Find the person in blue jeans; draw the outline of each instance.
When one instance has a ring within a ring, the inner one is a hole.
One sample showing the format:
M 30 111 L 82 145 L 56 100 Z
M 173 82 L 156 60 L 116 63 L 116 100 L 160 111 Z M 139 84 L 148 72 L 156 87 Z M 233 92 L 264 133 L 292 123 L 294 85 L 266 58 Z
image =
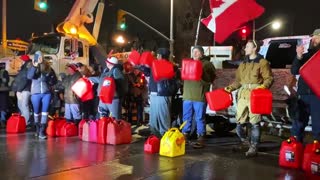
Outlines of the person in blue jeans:
M 45 139 L 47 138 L 45 133 L 48 116 L 49 108 L 51 97 L 52 92 L 51 91 L 52 87 L 57 83 L 57 79 L 56 75 L 54 71 L 50 66 L 48 61 L 43 60 L 43 55 L 41 51 L 37 51 L 34 56 L 33 62 L 32 60 L 33 65 L 28 71 L 27 77 L 32 80 L 31 87 L 31 101 L 33 106 L 34 114 L 34 120 L 36 128 L 36 133 L 35 135 L 41 139 Z
M 192 56 L 195 61 L 201 61 L 203 71 L 202 76 L 200 81 L 196 81 L 186 80 L 184 81 L 183 92 L 183 121 L 188 121 L 182 130 L 184 135 L 187 142 L 190 137 L 191 127 L 193 119 L 194 118 L 197 124 L 197 132 L 198 138 L 197 142 L 193 144 L 193 148 L 200 148 L 204 147 L 204 138 L 206 134 L 205 121 L 206 102 L 205 97 L 205 93 L 210 90 L 210 86 L 213 82 L 215 78 L 215 69 L 214 65 L 210 61 L 210 59 L 204 56 L 204 49 L 200 46 L 195 46 L 192 50 Z
M 301 76 L 298 81 L 298 87 L 297 91 L 298 97 L 298 102 L 296 108 L 294 120 L 292 126 L 291 133 L 297 140 L 301 142 L 303 141 L 304 131 L 305 128 L 308 124 L 309 120 L 309 116 L 311 116 L 312 124 L 312 132 L 314 140 L 320 141 L 320 97 L 317 97 L 313 91 L 311 90 L 309 86 Z M 320 29 L 316 29 L 313 33 L 310 45 L 308 52 L 304 53 L 305 51 L 303 45 L 297 47 L 296 49 L 297 55 L 294 60 L 292 65 L 291 72 L 294 75 L 299 75 L 299 71 L 302 66 L 307 63 L 310 58 L 320 50 Z

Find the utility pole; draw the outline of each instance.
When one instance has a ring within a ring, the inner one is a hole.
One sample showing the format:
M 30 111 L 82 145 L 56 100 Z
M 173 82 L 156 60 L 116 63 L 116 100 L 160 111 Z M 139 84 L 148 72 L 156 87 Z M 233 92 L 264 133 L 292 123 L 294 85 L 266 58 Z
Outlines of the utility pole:
M 174 9 L 172 8 L 174 8 L 173 4 L 173 0 L 171 0 L 170 5 L 170 42 L 169 40 L 170 48 L 170 60 L 173 60 L 174 50 L 174 46 L 173 31 L 173 13 Z
M 4 56 L 6 56 L 7 44 L 7 30 L 6 15 L 7 13 L 6 12 L 7 0 L 2 0 L 2 45 Z

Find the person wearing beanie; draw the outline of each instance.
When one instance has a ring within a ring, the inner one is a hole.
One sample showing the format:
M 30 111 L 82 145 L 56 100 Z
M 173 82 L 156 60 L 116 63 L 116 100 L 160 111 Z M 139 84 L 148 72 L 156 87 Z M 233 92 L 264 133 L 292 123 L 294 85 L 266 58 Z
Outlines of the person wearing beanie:
M 67 75 L 63 81 L 62 82 L 62 86 L 64 87 L 64 91 L 65 111 L 65 117 L 68 122 L 74 122 L 77 126 L 80 121 L 81 121 L 80 102 L 74 93 L 71 89 L 75 82 L 79 80 L 82 76 L 80 72 L 78 70 L 76 64 L 70 64 L 67 64 L 66 69 L 67 67 Z
M 106 77 L 110 77 L 114 79 L 115 81 L 116 88 L 113 99 L 111 104 L 106 104 L 101 101 L 102 100 L 99 101 L 98 110 L 100 117 L 109 117 L 109 116 L 111 112 L 111 116 L 118 120 L 122 119 L 121 118 L 121 104 L 124 97 L 127 93 L 128 89 L 128 82 L 124 75 L 122 71 L 122 65 L 117 61 L 119 60 L 115 57 L 110 57 L 106 59 L 106 67 L 101 74 L 100 77 L 90 77 L 89 80 L 90 80 L 94 83 L 99 83 L 97 91 L 99 97 L 100 93 L 100 90 Z
M 16 92 L 17 100 L 17 104 L 20 112 L 25 119 L 26 120 L 26 124 L 28 128 L 32 126 L 32 122 L 30 120 L 30 108 L 29 104 L 31 95 L 30 89 L 31 91 L 31 80 L 27 78 L 28 69 L 32 67 L 32 61 L 28 55 L 24 55 L 20 56 L 20 58 L 25 63 L 21 66 L 20 70 L 14 80 L 14 82 L 12 86 L 12 90 Z
M 298 102 L 297 112 L 293 122 L 291 131 L 291 135 L 295 137 L 298 141 L 303 142 L 304 134 L 304 129 L 308 124 L 309 120 L 309 116 L 311 116 L 312 126 L 312 134 L 315 141 L 320 141 L 320 97 L 316 96 L 316 95 L 310 87 L 301 76 L 298 81 L 298 87 L 297 91 L 298 97 Z M 311 36 L 311 40 L 309 48 L 306 53 L 303 45 L 299 45 L 296 49 L 297 55 L 294 59 L 292 64 L 291 71 L 292 75 L 300 75 L 299 71 L 301 67 L 311 59 L 311 57 L 320 51 L 320 29 L 315 29 Z
M 28 69 L 27 78 L 32 80 L 31 87 L 31 101 L 33 106 L 34 114 L 34 120 L 36 127 L 36 137 L 43 139 L 47 139 L 45 131 L 48 118 L 49 111 L 49 107 L 51 100 L 53 86 L 57 83 L 57 79 L 56 75 L 54 71 L 50 66 L 49 62 L 43 59 L 43 55 L 41 51 L 37 51 L 34 56 L 32 62 L 33 66 Z
M 201 61 L 202 65 L 203 72 L 202 77 L 200 81 L 196 81 L 186 80 L 184 81 L 183 92 L 183 121 L 187 122 L 182 131 L 183 132 L 187 142 L 189 141 L 191 131 L 191 127 L 193 119 L 193 117 L 197 125 L 197 132 L 198 138 L 197 142 L 193 144 L 193 148 L 201 148 L 205 146 L 204 139 L 206 134 L 205 121 L 206 104 L 205 93 L 210 90 L 210 86 L 213 82 L 215 78 L 215 69 L 214 65 L 210 61 L 210 59 L 204 56 L 204 49 L 200 46 L 195 46 L 192 50 L 192 57 L 194 60 Z

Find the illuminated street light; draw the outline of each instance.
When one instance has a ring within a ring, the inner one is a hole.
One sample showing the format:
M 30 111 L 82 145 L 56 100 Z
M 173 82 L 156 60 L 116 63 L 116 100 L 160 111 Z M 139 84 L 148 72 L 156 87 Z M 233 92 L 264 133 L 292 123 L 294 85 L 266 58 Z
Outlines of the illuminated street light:
M 125 42 L 125 40 L 123 36 L 119 35 L 116 39 L 116 42 L 120 44 L 124 44 Z
M 265 28 L 270 25 L 272 25 L 272 29 L 275 30 L 277 30 L 281 28 L 282 22 L 277 20 L 276 21 L 272 21 L 264 25 L 259 28 L 255 29 L 255 21 L 253 21 L 253 40 L 255 40 L 255 33 Z

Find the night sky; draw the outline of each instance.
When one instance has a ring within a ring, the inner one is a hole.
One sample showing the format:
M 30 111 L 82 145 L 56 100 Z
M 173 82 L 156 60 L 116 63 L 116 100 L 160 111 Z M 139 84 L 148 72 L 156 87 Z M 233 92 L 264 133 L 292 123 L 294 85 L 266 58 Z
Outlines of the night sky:
M 316 28 L 320 27 L 320 22 L 318 10 L 320 6 L 320 0 L 314 0 L 301 1 L 295 0 L 257 0 L 258 3 L 265 7 L 265 12 L 261 17 L 256 20 L 256 27 L 261 26 L 276 18 L 280 18 L 285 21 L 284 27 L 278 32 L 273 32 L 267 28 L 257 33 L 257 38 L 260 39 L 275 36 L 296 35 L 309 34 Z M 49 8 L 47 13 L 43 13 L 33 10 L 33 0 L 7 0 L 7 23 L 8 39 L 20 38 L 24 40 L 28 40 L 33 32 L 40 34 L 44 32 L 49 32 L 68 15 L 70 9 L 74 1 L 72 0 L 48 0 Z M 116 12 L 118 8 L 124 9 L 136 15 L 150 24 L 169 37 L 169 16 L 170 0 L 106 0 L 106 4 L 104 14 L 99 40 L 100 42 L 109 44 L 110 37 L 114 32 L 116 21 Z M 128 26 L 127 33 L 131 38 L 137 36 L 144 39 L 162 38 L 128 16 L 127 21 Z M 175 6 L 179 3 L 187 1 L 175 0 Z M 195 7 L 194 11 L 198 12 L 199 8 Z M 207 17 L 208 7 L 204 15 Z M 200 1 L 201 0 L 188 0 L 190 1 Z M 203 27 L 201 31 L 206 31 Z M 205 5 L 208 6 L 208 1 Z

